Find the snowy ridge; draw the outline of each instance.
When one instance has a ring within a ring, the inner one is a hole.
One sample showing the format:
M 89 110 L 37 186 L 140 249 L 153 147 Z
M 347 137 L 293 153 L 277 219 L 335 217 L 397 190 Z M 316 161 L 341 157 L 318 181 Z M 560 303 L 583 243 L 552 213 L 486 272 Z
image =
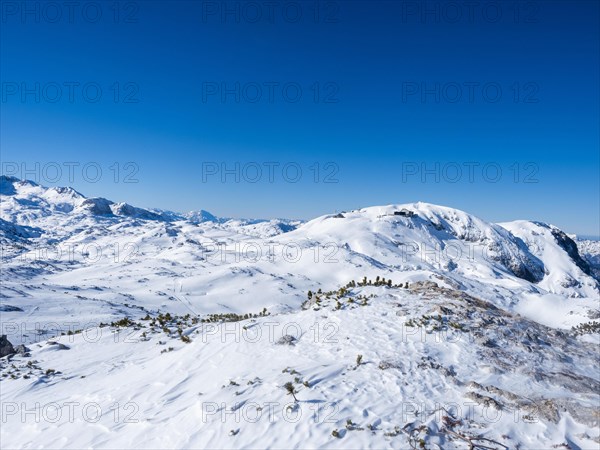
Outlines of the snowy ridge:
M 497 262 L 516 276 L 531 281 L 539 281 L 543 275 L 543 264 L 534 256 L 530 254 L 525 246 L 507 231 L 496 225 L 486 223 L 480 219 L 459 210 L 419 202 L 414 204 L 396 205 L 369 208 L 342 214 L 343 217 L 325 216 L 309 223 L 300 230 L 311 234 L 314 229 L 317 236 L 327 232 L 331 236 L 347 237 L 351 232 L 344 232 L 344 229 L 354 230 L 362 228 L 364 234 L 372 234 L 374 239 L 373 246 L 386 246 L 391 250 L 391 243 L 399 248 L 402 258 L 418 255 L 423 263 L 427 263 L 438 268 L 452 260 L 456 262 L 486 258 L 490 261 Z M 353 239 L 354 247 L 362 251 L 365 243 L 364 236 L 360 234 Z M 395 215 L 401 210 L 414 213 L 410 217 Z M 368 253 L 376 253 L 375 248 L 364 249 Z
M 586 261 L 595 275 L 595 277 L 598 281 L 600 278 L 600 240 L 580 239 L 576 239 L 578 248 L 581 255 Z
M 178 300 L 164 301 L 184 292 L 197 313 L 254 310 L 267 306 L 298 307 L 308 289 L 316 284 L 326 289 L 345 283 L 347 279 L 389 273 L 400 282 L 444 277 L 450 285 L 481 292 L 500 306 L 528 314 L 536 299 L 543 299 L 560 311 L 550 318 L 536 310 L 532 318 L 550 325 L 568 328 L 585 321 L 597 310 L 598 282 L 580 268 L 581 263 L 558 244 L 551 230 L 529 222 L 498 225 L 491 224 L 459 210 L 423 203 L 366 208 L 336 215 L 326 215 L 305 223 L 281 220 L 263 221 L 220 219 L 204 211 L 190 218 L 174 213 L 147 210 L 103 199 L 89 199 L 69 188 L 43 188 L 35 183 L 2 177 L 1 219 L 22 231 L 19 235 L 2 227 L 3 241 L 17 253 L 5 252 L 3 282 L 24 284 L 15 274 L 24 274 L 27 283 L 33 282 L 29 272 L 42 265 L 47 278 L 39 281 L 57 291 L 70 279 L 77 279 L 81 296 L 113 298 L 123 293 L 142 299 L 144 304 L 155 309 L 182 308 Z M 35 288 L 31 293 L 31 307 L 39 307 L 36 297 L 43 293 Z M 520 227 L 534 230 L 536 234 L 519 232 Z M 581 299 L 574 304 L 569 298 Z M 59 303 L 72 301 L 60 298 Z
M 544 279 L 540 281 L 539 285 L 550 292 L 555 292 L 565 295 L 587 295 L 592 296 L 598 292 L 598 282 L 589 264 L 579 254 L 576 243 L 557 227 L 539 222 L 515 221 L 513 222 L 500 224 L 514 235 L 519 237 L 528 244 L 529 250 L 544 262 L 545 272 Z M 576 292 L 568 289 L 573 287 L 579 288 Z

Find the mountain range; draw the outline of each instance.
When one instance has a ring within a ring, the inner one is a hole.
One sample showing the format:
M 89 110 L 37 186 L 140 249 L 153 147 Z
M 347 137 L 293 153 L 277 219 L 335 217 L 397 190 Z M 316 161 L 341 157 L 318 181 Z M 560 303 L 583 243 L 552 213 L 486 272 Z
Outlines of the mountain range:
M 257 447 L 292 446 L 362 448 L 551 448 L 598 448 L 600 375 L 594 355 L 597 351 L 600 310 L 600 243 L 571 236 L 553 225 L 525 220 L 493 224 L 457 209 L 420 202 L 369 207 L 321 216 L 309 221 L 220 218 L 204 210 L 185 214 L 138 207 L 101 198 L 89 198 L 69 187 L 48 187 L 6 176 L 0 177 L 1 317 L 2 332 L 12 344 L 28 346 L 27 356 L 15 354 L 2 359 L 3 402 L 35 401 L 41 394 L 50 401 L 94 401 L 104 408 L 113 402 L 134 402 L 139 422 L 114 421 L 105 410 L 99 426 L 84 419 L 82 434 L 68 421 L 29 423 L 16 413 L 3 415 L 14 431 L 2 431 L 2 440 L 10 446 L 39 446 L 42 441 L 49 446 L 72 446 Z M 232 421 L 235 412 L 270 401 L 286 406 L 268 419 Z M 271 340 L 228 339 L 227 326 L 239 339 L 247 329 L 263 329 L 270 323 L 281 332 Z M 112 330 L 95 341 L 86 338 L 87 330 Z M 298 403 L 282 388 L 288 381 L 297 386 Z M 285 418 L 290 411 L 305 413 L 296 423 Z M 434 408 L 437 403 L 463 405 L 457 410 Z M 490 408 L 502 417 L 495 421 L 481 415 Z M 330 420 L 314 420 L 321 406 Z M 466 404 L 472 404 L 477 417 L 466 415 Z M 447 332 L 469 337 L 452 341 Z M 131 344 L 124 338 L 128 332 L 135 336 Z M 440 333 L 446 333 L 443 339 L 428 338 Z M 325 339 L 332 330 L 335 341 Z

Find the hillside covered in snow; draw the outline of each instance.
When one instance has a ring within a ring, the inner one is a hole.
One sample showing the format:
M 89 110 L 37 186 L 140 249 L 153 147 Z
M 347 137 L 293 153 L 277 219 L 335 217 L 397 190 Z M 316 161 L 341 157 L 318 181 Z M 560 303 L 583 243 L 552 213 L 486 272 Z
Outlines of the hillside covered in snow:
M 1 261 L 0 323 L 8 354 L 0 360 L 3 447 L 216 448 L 550 448 L 598 448 L 600 431 L 598 346 L 600 326 L 598 243 L 576 240 L 550 224 L 522 220 L 494 225 L 460 210 L 420 202 L 364 208 L 315 218 L 311 221 L 226 219 L 204 211 L 185 213 L 146 209 L 101 198 L 89 198 L 70 188 L 50 188 L 3 175 L 0 179 L 0 229 Z

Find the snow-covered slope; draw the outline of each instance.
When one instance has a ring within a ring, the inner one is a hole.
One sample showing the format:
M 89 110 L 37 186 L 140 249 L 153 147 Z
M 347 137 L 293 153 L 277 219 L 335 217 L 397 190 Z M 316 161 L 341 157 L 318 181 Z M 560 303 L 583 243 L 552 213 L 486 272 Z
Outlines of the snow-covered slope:
M 548 291 L 568 296 L 591 296 L 598 295 L 598 280 L 594 278 L 594 274 L 589 263 L 580 256 L 576 242 L 569 237 L 557 227 L 539 222 L 519 221 L 499 224 L 524 241 L 531 252 L 543 262 L 545 270 L 545 275 L 538 285 Z
M 105 414 L 97 421 L 31 423 L 11 413 L 1 431 L 3 446 L 120 447 L 402 447 L 424 442 L 427 448 L 459 448 L 466 443 L 454 434 L 482 435 L 511 448 L 544 448 L 565 443 L 573 448 L 592 448 L 597 438 L 598 375 L 589 343 L 597 342 L 597 328 L 589 322 L 600 317 L 598 285 L 587 252 L 581 256 L 574 241 L 557 228 L 533 222 L 488 223 L 463 211 L 425 203 L 381 206 L 319 217 L 310 221 L 223 219 L 204 211 L 185 214 L 145 209 L 100 198 L 88 198 L 70 188 L 47 188 L 28 181 L 0 177 L 0 227 L 1 259 L 0 326 L 12 343 L 29 345 L 32 357 L 14 357 L 15 366 L 3 364 L 2 402 L 77 401 L 124 405 L 133 402 L 140 420 L 131 424 Z M 281 385 L 298 377 L 301 418 L 293 423 L 281 417 L 291 411 L 284 407 L 273 421 L 261 419 L 250 427 L 246 416 L 237 426 L 219 417 L 237 401 L 243 405 L 288 399 Z M 251 342 L 245 332 L 260 327 L 265 334 L 271 321 L 279 326 L 277 339 L 294 333 L 296 345 L 278 345 L 270 339 Z M 465 416 L 468 401 L 504 412 L 497 423 Z M 461 414 L 433 418 L 434 403 L 462 403 Z M 314 423 L 310 409 L 328 405 L 336 409 L 335 421 Z M 47 340 L 80 328 L 88 331 L 59 339 L 68 349 Z M 463 340 L 433 339 L 437 333 L 464 333 Z M 218 403 L 218 412 L 202 421 L 203 408 Z M 534 417 L 539 409 L 543 419 L 514 421 L 514 413 Z M 365 364 L 352 368 L 357 354 L 363 355 Z M 310 340 L 311 324 L 317 324 L 318 338 Z M 220 338 L 230 325 L 234 339 Z M 243 318 L 266 309 L 270 315 Z M 120 320 L 121 328 L 99 326 Z M 181 316 L 174 321 L 164 320 L 165 313 Z M 322 341 L 334 330 L 337 341 Z M 419 415 L 402 410 L 416 405 Z M 100 333 L 101 339 L 90 339 L 87 333 Z M 122 341 L 128 335 L 138 336 L 131 342 Z
M 596 279 L 599 280 L 600 278 L 600 240 L 580 239 L 576 239 L 577 245 L 580 253 L 583 259 L 587 262 L 591 269 Z
M 194 322 L 193 317 L 151 318 L 133 324 L 92 329 L 31 345 L 31 357 L 16 357 L 3 364 L 3 401 L 10 406 L 5 409 L 2 440 L 5 447 L 216 448 L 414 448 L 443 449 L 490 448 L 495 449 L 598 448 L 598 393 L 600 386 L 593 354 L 596 348 L 571 336 L 495 308 L 492 304 L 456 290 L 441 288 L 430 282 L 417 282 L 406 288 L 379 286 L 354 286 L 343 292 L 323 293 L 321 300 L 293 313 L 244 319 L 237 322 Z M 290 383 L 298 402 L 288 393 L 285 383 Z M 36 403 L 40 420 L 35 420 Z M 23 420 L 26 407 L 30 418 Z
M 501 227 L 487 223 L 460 210 L 423 203 L 367 208 L 334 216 L 326 216 L 313 220 L 291 235 L 302 235 L 321 241 L 329 240 L 345 246 L 359 253 L 391 261 L 409 261 L 428 268 L 455 271 L 463 275 L 471 271 L 476 276 L 498 276 L 498 270 L 532 282 L 539 281 L 543 276 L 543 264 L 517 239 Z M 395 215 L 400 211 L 407 211 L 410 216 Z
M 582 271 L 583 260 L 562 242 L 562 247 L 555 241 L 561 230 L 537 232 L 538 243 L 529 249 L 530 236 L 521 236 L 517 225 L 510 230 L 455 209 L 422 203 L 367 208 L 335 215 L 326 215 L 305 223 L 281 220 L 263 221 L 219 219 L 206 212 L 184 215 L 148 210 L 99 198 L 89 199 L 69 188 L 45 188 L 32 182 L 3 177 L 0 217 L 5 225 L 0 230 L 5 247 L 3 264 L 4 302 L 14 299 L 26 308 L 35 308 L 37 319 L 47 309 L 58 305 L 75 315 L 83 302 L 107 312 L 99 317 L 122 312 L 124 303 L 141 304 L 154 310 L 193 311 L 198 313 L 257 310 L 264 307 L 295 308 L 303 301 L 306 290 L 315 283 L 325 289 L 345 283 L 347 279 L 387 273 L 402 281 L 442 278 L 450 285 L 481 293 L 499 306 L 520 311 L 546 324 L 568 328 L 587 320 L 591 311 L 597 310 L 598 286 L 594 279 Z M 540 298 L 552 305 L 552 314 L 522 306 L 536 303 Z M 551 257 L 538 249 L 553 250 Z M 39 299 L 55 298 L 50 304 Z

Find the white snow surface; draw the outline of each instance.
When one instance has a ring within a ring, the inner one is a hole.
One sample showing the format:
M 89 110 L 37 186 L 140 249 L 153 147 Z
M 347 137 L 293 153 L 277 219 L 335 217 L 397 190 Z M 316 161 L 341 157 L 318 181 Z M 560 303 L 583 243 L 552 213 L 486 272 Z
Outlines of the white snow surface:
M 2 250 L 0 325 L 12 344 L 26 344 L 30 354 L 1 358 L 2 448 L 409 448 L 469 448 L 464 436 L 492 439 L 476 443 L 494 448 L 599 448 L 599 377 L 597 332 L 580 336 L 570 330 L 600 317 L 598 279 L 557 242 L 558 228 L 536 222 L 488 223 L 463 211 L 421 202 L 373 207 L 319 217 L 310 221 L 221 219 L 205 211 L 185 214 L 145 209 L 104 199 L 89 199 L 70 188 L 47 188 L 28 181 L 0 176 L 0 242 Z M 200 322 L 211 314 L 254 314 L 268 312 L 234 322 Z M 162 327 L 140 319 L 168 313 L 180 317 Z M 392 286 L 346 285 L 364 278 L 392 280 Z M 288 381 L 297 386 L 297 404 L 282 386 Z M 586 244 L 582 260 L 593 261 L 593 244 Z M 135 325 L 103 326 L 128 317 Z M 296 337 L 290 346 L 277 343 L 285 334 Z

